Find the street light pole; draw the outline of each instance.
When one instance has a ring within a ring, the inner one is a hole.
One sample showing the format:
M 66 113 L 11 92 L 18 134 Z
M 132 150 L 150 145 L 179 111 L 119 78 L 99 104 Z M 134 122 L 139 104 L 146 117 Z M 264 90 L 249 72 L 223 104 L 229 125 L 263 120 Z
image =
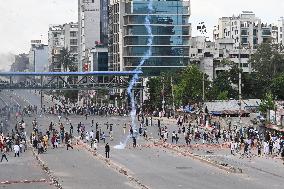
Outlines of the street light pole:
M 35 50 L 33 50 L 34 54 L 33 65 L 33 72 L 37 71 L 35 70 L 36 66 L 36 55 Z
M 203 74 L 202 85 L 202 100 L 204 103 L 205 99 L 205 78 L 204 71 L 206 70 L 203 70 L 202 76 Z
M 165 112 L 165 95 L 164 97 L 165 90 L 165 86 L 163 81 L 163 99 L 162 103 L 163 115 Z
M 239 121 L 241 124 L 241 108 L 242 92 L 242 80 L 241 82 L 242 78 L 241 69 L 242 69 L 241 62 L 241 42 L 239 45 L 239 58 L 238 56 L 239 60 L 239 66 L 238 64 L 239 72 L 239 78 L 238 87 L 239 91 L 238 89 L 239 95 Z
M 173 87 L 173 79 L 171 75 L 171 80 L 172 94 L 172 105 L 174 113 L 174 117 L 175 115 L 175 99 Z

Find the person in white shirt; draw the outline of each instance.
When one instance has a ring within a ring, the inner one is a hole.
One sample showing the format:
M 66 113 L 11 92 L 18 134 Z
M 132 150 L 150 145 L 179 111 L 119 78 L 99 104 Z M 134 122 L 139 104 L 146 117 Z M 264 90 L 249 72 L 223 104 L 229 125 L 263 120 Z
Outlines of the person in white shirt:
M 96 151 L 97 150 L 97 146 L 98 148 L 97 143 L 97 138 L 96 140 L 95 138 L 93 147 Z
M 93 138 L 94 140 L 94 134 L 93 130 L 89 133 L 91 141 Z
M 17 155 L 19 158 L 20 146 L 17 144 L 15 144 L 13 148 L 14 148 L 14 152 L 16 158 Z
M 90 136 L 88 132 L 86 132 L 86 137 L 85 135 L 86 142 L 89 142 L 90 138 Z

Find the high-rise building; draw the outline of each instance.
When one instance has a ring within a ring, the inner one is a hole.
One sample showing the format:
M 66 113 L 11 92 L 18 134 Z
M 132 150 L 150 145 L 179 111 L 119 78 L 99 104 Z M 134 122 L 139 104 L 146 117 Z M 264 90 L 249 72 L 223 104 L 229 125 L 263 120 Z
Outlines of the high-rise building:
M 69 49 L 67 50 L 71 52 L 70 53 L 76 56 L 78 55 L 78 23 L 71 23 L 73 22 L 65 24 L 63 26 L 64 44 L 64 48 Z
M 15 55 L 15 60 L 13 64 L 12 63 L 10 71 L 13 72 L 24 72 L 29 70 L 29 58 L 28 54 L 18 54 L 20 55 Z
M 49 47 L 48 54 L 49 66 L 49 70 L 54 71 L 62 71 L 62 65 L 60 65 L 60 55 L 63 48 L 65 48 L 75 60 L 74 64 L 78 64 L 78 23 L 74 23 L 70 22 L 72 23 L 68 23 L 61 25 L 50 25 L 48 35 L 48 49 Z
M 150 36 L 145 26 L 145 19 L 147 15 L 149 15 L 150 25 L 153 35 L 152 54 L 148 60 L 147 59 L 142 67 L 144 73 L 151 75 L 156 75 L 163 71 L 168 70 L 186 67 L 189 62 L 189 40 L 191 36 L 191 24 L 189 23 L 190 11 L 190 1 L 181 0 L 173 1 L 167 1 L 151 0 L 153 10 L 149 10 L 148 6 L 151 1 L 141 0 L 134 0 L 130 1 L 118 0 L 111 0 L 109 7 L 109 69 L 117 71 L 130 70 L 134 70 L 148 49 L 147 43 Z
M 11 66 L 10 71 L 13 72 L 25 72 L 29 71 L 29 54 L 18 54 L 20 55 L 15 55 L 15 59 L 12 65 Z M 26 79 L 26 77 L 24 76 L 15 76 L 15 81 L 18 82 L 24 82 Z
M 270 40 L 275 43 L 277 42 L 276 35 L 272 33 L 275 28 L 270 23 L 270 25 L 262 23 L 260 18 L 256 17 L 254 13 L 250 11 L 243 11 L 239 16 L 225 17 L 219 18 L 218 26 L 216 26 L 213 32 L 213 39 L 215 40 L 220 39 L 229 38 L 234 40 L 234 47 L 237 48 L 240 46 L 246 48 L 251 48 L 256 49 L 258 45 L 264 42 L 268 42 Z
M 41 43 L 41 40 L 32 40 L 31 43 L 31 47 L 29 53 L 29 71 L 32 72 L 41 72 L 48 71 L 48 45 L 45 45 Z
M 284 33 L 284 19 L 282 16 L 278 22 L 278 40 L 280 44 L 284 45 L 284 39 L 283 41 L 284 35 L 283 37 Z
M 78 59 L 79 63 L 79 71 L 86 71 L 90 69 L 90 61 L 89 63 L 90 54 L 89 52 L 98 45 L 107 44 L 107 33 L 108 27 L 107 23 L 108 17 L 108 0 L 78 0 L 78 24 L 79 30 L 78 42 L 79 47 L 78 50 L 79 55 Z
M 64 43 L 63 26 L 61 25 L 51 25 L 49 26 L 48 39 L 48 52 L 49 70 L 52 71 L 61 71 L 60 64 L 59 66 L 60 52 L 63 47 L 64 47 Z

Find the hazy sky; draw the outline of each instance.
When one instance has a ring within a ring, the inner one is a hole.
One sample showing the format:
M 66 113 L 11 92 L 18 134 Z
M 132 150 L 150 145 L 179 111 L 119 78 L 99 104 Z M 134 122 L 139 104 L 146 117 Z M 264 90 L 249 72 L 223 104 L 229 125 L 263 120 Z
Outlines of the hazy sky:
M 60 24 L 73 21 L 77 21 L 77 0 L 1 0 L 0 7 L 0 56 L 4 53 L 20 53 L 27 52 L 29 49 L 31 39 L 41 39 L 47 44 L 47 33 L 49 24 Z M 195 29 L 198 22 L 204 21 L 209 31 L 212 31 L 214 25 L 216 25 L 219 17 L 237 15 L 243 10 L 255 11 L 256 15 L 266 22 L 272 22 L 276 23 L 279 18 L 284 15 L 284 0 L 272 0 L 268 1 L 262 0 L 234 0 L 236 1 L 228 0 L 191 0 L 192 7 L 191 8 L 192 14 L 191 21 L 193 25 L 193 32 L 194 36 L 196 33 Z M 0 59 L 0 65 L 1 63 L 1 57 Z M 209 34 L 211 38 L 211 33 Z

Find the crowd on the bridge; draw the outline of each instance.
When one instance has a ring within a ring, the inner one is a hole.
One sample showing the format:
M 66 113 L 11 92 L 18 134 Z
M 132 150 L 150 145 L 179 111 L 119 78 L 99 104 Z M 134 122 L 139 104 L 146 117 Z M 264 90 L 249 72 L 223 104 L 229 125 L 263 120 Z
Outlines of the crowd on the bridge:
M 20 157 L 20 154 L 26 151 L 27 147 L 26 133 L 25 129 L 26 125 L 24 121 L 22 120 L 16 124 L 14 129 L 12 129 L 11 133 L 7 133 L 7 135 L 4 135 L 4 133 L 1 133 L 0 136 L 0 145 L 1 155 L 1 162 L 2 162 L 4 158 L 8 163 L 8 159 L 7 156 L 10 152 L 13 153 L 14 153 L 14 157 Z

